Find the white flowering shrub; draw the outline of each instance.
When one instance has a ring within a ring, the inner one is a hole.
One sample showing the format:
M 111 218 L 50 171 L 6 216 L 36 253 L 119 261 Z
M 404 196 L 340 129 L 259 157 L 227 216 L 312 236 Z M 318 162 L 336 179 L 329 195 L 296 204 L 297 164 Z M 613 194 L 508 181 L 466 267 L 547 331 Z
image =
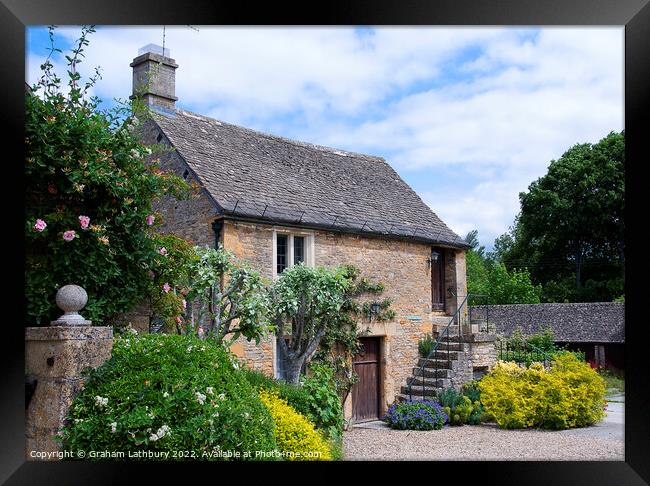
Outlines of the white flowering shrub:
M 239 370 L 235 369 L 228 353 L 216 344 L 187 335 L 152 334 L 139 336 L 125 333 L 115 340 L 111 359 L 100 367 L 87 373 L 88 379 L 84 388 L 75 398 L 60 438 L 66 450 L 103 451 L 192 451 L 190 456 L 174 457 L 170 454 L 169 459 L 227 459 L 217 451 L 238 451 L 243 459 L 266 458 L 255 451 L 271 452 L 276 449 L 273 419 L 254 389 Z

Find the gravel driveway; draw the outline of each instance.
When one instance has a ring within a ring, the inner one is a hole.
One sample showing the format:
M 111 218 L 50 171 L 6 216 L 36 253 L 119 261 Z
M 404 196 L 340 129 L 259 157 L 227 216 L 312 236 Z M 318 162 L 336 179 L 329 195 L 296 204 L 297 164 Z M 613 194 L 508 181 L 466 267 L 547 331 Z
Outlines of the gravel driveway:
M 475 426 L 446 427 L 436 431 L 408 431 L 392 430 L 380 422 L 358 424 L 350 431 L 344 432 L 344 460 L 572 460 L 624 460 L 624 444 L 623 403 L 608 403 L 608 415 L 602 423 L 591 427 L 558 431 L 536 430 L 503 430 L 492 424 L 483 424 Z

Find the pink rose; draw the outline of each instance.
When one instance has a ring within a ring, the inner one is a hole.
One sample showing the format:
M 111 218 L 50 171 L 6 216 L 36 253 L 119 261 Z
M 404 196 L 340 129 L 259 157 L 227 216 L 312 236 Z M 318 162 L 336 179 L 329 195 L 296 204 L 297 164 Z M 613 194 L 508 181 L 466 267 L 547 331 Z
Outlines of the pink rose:
M 76 236 L 76 234 L 74 230 L 70 230 L 63 233 L 63 239 L 68 242 L 73 240 Z
M 82 229 L 87 229 L 89 225 L 90 221 L 90 218 L 87 216 L 82 216 L 79 216 L 80 226 Z
M 149 226 L 151 226 L 154 222 L 155 218 L 154 215 L 149 215 L 146 217 L 146 221 Z
M 164 287 L 162 287 L 165 293 L 168 293 L 171 289 L 170 285 L 166 282 L 163 286 Z
M 42 232 L 46 227 L 47 225 L 44 220 L 38 219 L 37 219 L 35 224 L 33 228 L 36 231 Z
M 179 316 L 177 318 L 176 316 L 176 321 L 179 325 L 182 321 L 182 318 Z
M 187 308 L 187 304 L 186 300 L 183 299 L 182 302 L 183 308 L 185 309 Z
M 152 279 L 154 279 L 156 275 L 155 272 L 154 272 L 150 270 L 149 273 L 149 277 Z
M 167 249 L 165 247 L 161 247 L 159 250 L 159 252 L 161 255 L 166 256 L 168 253 Z

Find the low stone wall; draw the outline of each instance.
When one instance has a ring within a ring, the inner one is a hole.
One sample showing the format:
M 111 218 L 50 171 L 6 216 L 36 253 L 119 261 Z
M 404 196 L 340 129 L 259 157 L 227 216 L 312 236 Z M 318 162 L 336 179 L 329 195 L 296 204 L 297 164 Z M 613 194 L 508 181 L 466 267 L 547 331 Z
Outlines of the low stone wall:
M 495 344 L 496 337 L 494 334 L 480 333 L 476 333 L 471 336 L 469 340 L 470 346 L 470 352 L 472 367 L 472 379 L 478 379 L 485 373 L 492 369 L 496 363 L 497 359 L 497 350 Z

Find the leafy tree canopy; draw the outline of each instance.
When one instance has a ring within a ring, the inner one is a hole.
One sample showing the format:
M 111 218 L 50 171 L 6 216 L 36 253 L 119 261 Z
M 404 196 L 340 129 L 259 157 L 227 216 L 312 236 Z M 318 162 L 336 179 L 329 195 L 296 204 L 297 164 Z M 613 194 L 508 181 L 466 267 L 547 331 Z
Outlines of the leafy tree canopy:
M 490 259 L 483 255 L 483 251 L 479 252 L 471 248 L 466 254 L 467 280 L 468 293 L 485 297 L 475 297 L 470 300 L 470 305 L 491 304 L 509 304 L 540 303 L 541 286 L 532 284 L 530 275 L 526 269 L 519 270 L 515 269 L 508 270 L 504 264 Z M 472 239 L 477 241 L 477 231 L 475 230 L 467 234 L 466 241 L 472 245 Z
M 495 256 L 509 268 L 528 268 L 534 282 L 542 284 L 544 289 L 542 297 L 543 301 L 610 301 L 624 292 L 624 209 L 625 182 L 624 177 L 625 153 L 624 132 L 618 133 L 612 132 L 596 144 L 583 143 L 574 145 L 557 160 L 551 161 L 547 174 L 532 182 L 527 191 L 520 193 L 521 209 L 510 232 L 499 237 L 495 243 Z

